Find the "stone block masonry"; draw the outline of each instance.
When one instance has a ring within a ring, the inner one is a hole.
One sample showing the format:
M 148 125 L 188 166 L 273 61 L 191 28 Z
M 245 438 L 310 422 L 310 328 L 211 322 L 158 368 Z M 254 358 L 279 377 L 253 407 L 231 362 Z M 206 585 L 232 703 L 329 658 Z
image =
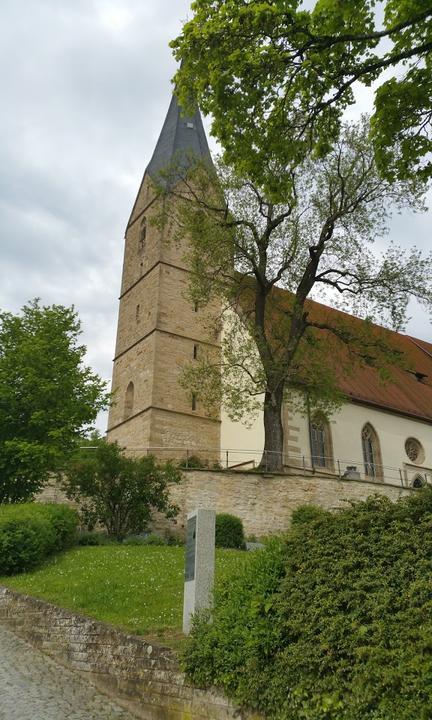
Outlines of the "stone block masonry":
M 44 653 L 36 649 L 0 624 L 0 720 L 134 720 L 135 716 L 123 708 L 105 693 L 99 691 L 81 675 L 62 666 Z
M 170 490 L 171 498 L 180 508 L 180 512 L 175 521 L 169 521 L 159 516 L 155 520 L 154 528 L 158 531 L 168 531 L 184 537 L 187 515 L 195 509 L 204 508 L 212 508 L 217 513 L 227 512 L 236 515 L 242 519 L 246 535 L 254 535 L 258 537 L 286 531 L 289 527 L 293 510 L 302 505 L 313 504 L 329 510 L 346 507 L 350 501 L 361 501 L 376 493 L 384 495 L 394 501 L 415 491 L 406 487 L 361 481 L 340 480 L 334 476 L 316 475 L 307 477 L 290 475 L 268 475 L 250 472 L 191 470 L 184 472 L 184 481 Z
M 231 720 L 245 718 L 254 719 L 235 708 L 227 699 L 215 691 L 204 691 L 190 686 L 181 672 L 174 652 L 167 648 L 152 644 L 141 638 L 129 635 L 108 625 L 75 614 L 40 600 L 0 587 L 0 624 L 54 658 L 58 662 L 85 676 L 98 688 L 111 695 L 138 718 L 145 720 Z
M 417 491 L 412 488 L 360 480 L 340 480 L 334 475 L 315 474 L 306 477 L 299 475 L 268 475 L 254 472 L 197 470 L 184 470 L 182 482 L 170 488 L 170 499 L 181 508 L 176 520 L 168 520 L 159 514 L 155 514 L 152 529 L 161 533 L 169 532 L 185 538 L 186 516 L 198 508 L 213 508 L 216 513 L 229 512 L 241 518 L 247 535 L 264 536 L 271 534 L 285 532 L 290 526 L 292 512 L 301 505 L 313 504 L 331 510 L 347 507 L 349 502 L 361 501 L 376 493 L 384 495 L 393 501 Z M 45 488 L 37 499 L 42 502 L 67 502 L 66 497 L 53 482 Z M 159 421 L 161 425 L 166 416 L 161 413 Z M 184 434 L 188 428 L 186 422 L 181 430 Z M 179 435 L 179 447 L 184 437 Z M 175 423 L 170 428 L 175 433 Z M 174 453 L 170 452 L 167 457 L 173 457 Z

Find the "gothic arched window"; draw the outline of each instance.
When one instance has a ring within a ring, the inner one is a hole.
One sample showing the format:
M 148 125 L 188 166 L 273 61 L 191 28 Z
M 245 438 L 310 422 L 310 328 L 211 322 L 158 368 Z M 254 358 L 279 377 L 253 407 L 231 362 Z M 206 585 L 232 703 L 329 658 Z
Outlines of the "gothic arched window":
M 362 440 L 362 445 L 365 474 L 368 478 L 379 480 L 383 480 L 383 472 L 380 447 L 379 440 L 376 432 L 370 423 L 367 423 L 363 428 L 361 436 Z
M 139 250 L 140 252 L 144 252 L 145 246 L 145 242 L 147 234 L 147 220 L 145 216 L 144 216 L 141 221 L 140 225 L 139 236 Z
M 317 467 L 324 467 L 329 469 L 333 469 L 333 452 L 330 425 L 327 420 L 322 415 L 317 415 L 311 420 L 310 427 L 311 453 L 313 465 Z
M 126 391 L 124 409 L 124 418 L 125 420 L 130 417 L 133 413 L 134 399 L 134 385 L 132 381 L 128 385 Z
M 411 486 L 414 488 L 420 488 L 426 485 L 426 479 L 420 475 L 418 474 L 417 474 L 412 481 Z

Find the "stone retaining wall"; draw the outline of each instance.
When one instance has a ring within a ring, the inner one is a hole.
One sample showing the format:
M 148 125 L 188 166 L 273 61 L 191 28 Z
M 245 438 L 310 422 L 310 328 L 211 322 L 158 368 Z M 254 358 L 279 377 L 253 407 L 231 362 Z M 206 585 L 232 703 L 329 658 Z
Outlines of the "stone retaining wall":
M 415 491 L 412 488 L 360 480 L 343 480 L 332 474 L 285 475 L 279 474 L 271 475 L 252 472 L 198 470 L 185 470 L 183 474 L 183 482 L 170 488 L 170 497 L 181 508 L 178 516 L 173 522 L 156 513 L 153 528 L 157 532 L 177 534 L 184 538 L 187 514 L 199 508 L 213 508 L 217 513 L 226 512 L 239 516 L 243 521 L 246 535 L 262 536 L 286 531 L 289 527 L 293 510 L 303 504 L 315 504 L 329 510 L 345 507 L 351 501 L 363 500 L 376 493 L 385 495 L 394 501 Z M 38 497 L 39 502 L 70 502 L 55 482 L 47 485 Z
M 75 614 L 37 599 L 0 587 L 0 622 L 37 648 L 42 650 L 64 665 L 86 675 L 98 688 L 116 697 L 118 701 L 143 720 L 232 720 L 246 717 L 225 698 L 216 692 L 199 690 L 188 685 L 179 669 L 175 654 L 170 649 L 152 644 L 141 638 L 129 635 L 102 623 Z
M 246 534 L 260 536 L 287 531 L 293 510 L 304 504 L 315 504 L 327 509 L 345 508 L 348 502 L 362 500 L 376 493 L 387 495 L 392 501 L 416 491 L 406 487 L 355 480 L 342 480 L 333 475 L 317 474 L 304 477 L 300 475 L 267 475 L 258 473 L 199 470 L 184 471 L 184 482 L 171 488 L 171 498 L 180 506 L 180 514 L 174 522 L 158 516 L 155 525 L 156 530 L 184 534 L 187 513 L 199 508 L 213 508 L 217 513 L 226 512 L 239 516 L 243 521 Z

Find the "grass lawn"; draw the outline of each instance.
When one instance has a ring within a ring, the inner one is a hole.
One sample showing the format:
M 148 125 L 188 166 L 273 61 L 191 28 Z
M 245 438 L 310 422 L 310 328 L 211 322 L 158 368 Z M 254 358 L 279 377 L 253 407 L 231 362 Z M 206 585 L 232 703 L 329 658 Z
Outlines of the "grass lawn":
M 60 606 L 114 625 L 134 634 L 142 635 L 176 647 L 181 641 L 184 564 L 184 547 L 134 546 L 115 546 L 78 547 L 53 557 L 36 570 L 11 577 L 0 577 L 0 583 L 20 592 L 44 599 Z M 216 550 L 216 582 L 222 577 L 234 572 L 247 557 L 247 553 L 231 550 Z

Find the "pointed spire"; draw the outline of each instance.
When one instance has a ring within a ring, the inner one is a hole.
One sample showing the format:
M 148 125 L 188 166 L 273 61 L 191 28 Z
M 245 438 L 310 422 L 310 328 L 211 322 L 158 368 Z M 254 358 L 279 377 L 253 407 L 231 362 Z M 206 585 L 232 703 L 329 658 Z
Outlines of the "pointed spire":
M 172 97 L 168 112 L 152 157 L 146 171 L 156 182 L 160 181 L 160 173 L 169 168 L 174 163 L 180 162 L 184 168 L 189 166 L 194 157 L 198 160 L 203 160 L 211 165 L 212 161 L 201 116 L 198 108 L 193 116 L 184 116 L 174 93 Z

